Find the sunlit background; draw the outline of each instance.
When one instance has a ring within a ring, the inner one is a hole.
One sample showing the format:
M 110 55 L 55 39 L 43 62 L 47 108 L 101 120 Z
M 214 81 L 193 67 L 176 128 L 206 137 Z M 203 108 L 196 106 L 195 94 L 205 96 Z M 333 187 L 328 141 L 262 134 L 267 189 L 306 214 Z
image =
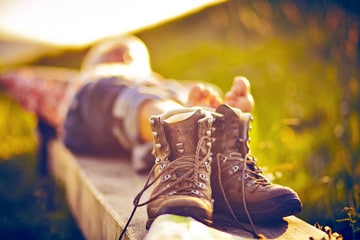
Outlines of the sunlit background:
M 51 50 L 71 48 L 83 48 L 102 38 L 123 33 L 129 33 L 139 31 L 171 20 L 192 12 L 198 11 L 202 8 L 223 2 L 223 0 L 204 0 L 182 1 L 154 0 L 155 1 L 134 0 L 130 1 L 126 0 L 92 0 L 94 1 L 80 0 L 73 1 L 71 0 L 55 1 L 39 0 L 2 0 L 0 3 L 0 40 L 7 42 L 7 45 L 2 45 L 0 49 L 2 53 L 0 59 L 5 64 L 19 62 L 20 58 L 27 60 L 33 55 L 38 55 Z
M 32 4 L 34 10 L 55 7 L 70 14 L 51 14 L 52 10 L 33 19 L 24 5 L 34 1 L 0 1 L 0 41 L 0 70 L 19 65 L 30 64 L 79 68 L 83 57 L 92 43 L 105 36 L 129 31 L 142 39 L 148 45 L 153 69 L 168 78 L 195 80 L 205 80 L 220 86 L 223 91 L 229 89 L 233 77 L 239 74 L 247 76 L 251 82 L 256 104 L 253 126 L 251 147 L 265 173 L 274 182 L 292 187 L 297 191 L 305 206 L 300 217 L 311 224 L 327 225 L 348 238 L 360 239 L 360 143 L 359 12 L 357 1 L 263 0 L 226 1 L 183 16 L 185 9 L 175 14 L 182 17 L 174 19 L 169 15 L 154 14 L 158 19 L 149 20 L 144 16 L 149 12 L 167 10 L 168 1 L 158 1 L 159 5 L 155 7 L 145 5 L 152 1 L 129 1 L 136 5 L 129 6 L 121 1 L 114 1 L 122 4 L 117 13 L 107 14 L 107 6 L 98 6 L 99 12 L 84 8 L 84 18 L 78 19 L 75 15 L 80 13 L 66 6 L 49 5 L 47 0 L 40 5 Z M 1 236 L 26 237 L 30 239 L 69 239 L 80 236 L 61 196 L 61 190 L 56 190 L 57 205 L 50 211 L 44 208 L 36 191 L 37 182 L 35 174 L 36 153 L 35 117 L 23 110 L 2 91 L 0 97 L 0 140 L 0 179 L 0 232 Z M 10 14 L 15 12 L 27 17 L 27 24 L 16 22 Z M 117 15 L 123 15 L 130 12 L 134 14 L 127 15 L 125 27 L 114 20 Z M 69 36 L 56 35 L 65 25 Z M 10 30 L 5 23 L 17 24 Z M 205 1 L 193 6 L 198 10 Z M 82 7 L 79 0 L 72 6 Z M 25 31 L 22 27 L 30 24 Z

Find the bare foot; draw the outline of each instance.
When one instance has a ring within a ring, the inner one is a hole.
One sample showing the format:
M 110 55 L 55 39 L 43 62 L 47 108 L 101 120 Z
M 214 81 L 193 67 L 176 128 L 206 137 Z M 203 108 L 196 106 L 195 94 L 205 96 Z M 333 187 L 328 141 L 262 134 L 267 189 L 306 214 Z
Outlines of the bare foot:
M 189 93 L 187 106 L 200 106 L 216 108 L 217 107 L 223 102 L 219 94 L 215 89 L 210 86 L 206 86 L 203 84 L 198 84 L 193 86 Z
M 247 78 L 246 78 L 242 76 L 236 76 L 234 79 L 233 84 L 231 88 L 225 95 L 224 102 L 229 105 L 240 109 L 244 112 L 250 112 L 254 109 L 254 105 L 255 105 L 253 97 L 250 90 L 250 83 Z

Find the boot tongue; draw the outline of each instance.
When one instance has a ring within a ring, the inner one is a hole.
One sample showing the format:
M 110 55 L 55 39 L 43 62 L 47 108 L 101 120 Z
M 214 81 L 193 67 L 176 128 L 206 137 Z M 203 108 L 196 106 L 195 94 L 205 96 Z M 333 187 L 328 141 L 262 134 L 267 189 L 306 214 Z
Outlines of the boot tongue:
M 182 120 L 176 121 L 164 121 L 164 129 L 166 136 L 166 138 L 169 144 L 170 150 L 169 161 L 173 161 L 179 158 L 184 156 L 195 155 L 196 150 L 199 138 L 198 133 L 199 133 L 198 126 L 198 120 L 205 116 L 202 112 L 195 112 L 187 118 Z M 188 169 L 182 168 L 178 168 L 180 169 L 176 171 L 176 175 L 179 176 L 183 175 Z
M 220 105 L 216 111 L 224 115 L 225 119 L 224 125 L 225 127 L 224 131 L 225 133 L 225 146 L 224 153 L 239 152 L 244 158 L 248 154 L 249 150 L 247 143 L 248 139 L 248 135 L 249 123 L 250 115 L 246 113 L 242 113 L 239 109 L 233 108 L 226 105 Z
M 237 147 L 238 139 L 240 134 L 239 131 L 239 120 L 234 117 L 235 118 L 225 120 L 225 127 L 226 125 L 225 132 L 226 139 L 225 142 L 225 151 L 223 152 L 233 152 L 238 150 Z

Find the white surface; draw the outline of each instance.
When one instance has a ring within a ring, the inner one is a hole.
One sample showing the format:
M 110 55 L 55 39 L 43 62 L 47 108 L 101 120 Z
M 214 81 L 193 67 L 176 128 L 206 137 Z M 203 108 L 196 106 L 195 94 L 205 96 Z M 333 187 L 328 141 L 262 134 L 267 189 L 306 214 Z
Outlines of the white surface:
M 182 1 L 174 0 L 78 0 L 0 0 L 0 38 L 22 39 L 26 39 L 30 41 L 53 44 L 61 46 L 80 46 L 89 44 L 104 37 L 118 34 L 127 33 L 142 29 L 180 16 L 186 13 L 200 9 L 206 6 L 225 1 L 223 0 L 184 0 Z

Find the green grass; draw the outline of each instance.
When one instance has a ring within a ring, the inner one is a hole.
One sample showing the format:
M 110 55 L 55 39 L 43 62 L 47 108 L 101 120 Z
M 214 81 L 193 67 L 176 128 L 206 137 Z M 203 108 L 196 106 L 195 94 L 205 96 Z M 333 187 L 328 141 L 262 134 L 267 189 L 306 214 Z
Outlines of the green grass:
M 292 187 L 298 192 L 304 204 L 304 209 L 300 216 L 311 223 L 318 223 L 329 226 L 348 237 L 352 235 L 349 223 L 335 221 L 346 217 L 346 212 L 341 210 L 349 205 L 355 209 L 355 220 L 359 221 L 360 203 L 359 199 L 360 157 L 359 117 L 360 112 L 358 39 L 354 36 L 359 36 L 359 19 L 331 3 L 320 2 L 280 1 L 243 1 L 237 6 L 233 3 L 231 7 L 221 6 L 199 17 L 194 17 L 184 23 L 178 22 L 139 34 L 148 44 L 153 57 L 153 68 L 167 77 L 178 79 L 205 80 L 217 84 L 224 92 L 228 90 L 235 75 L 243 75 L 249 78 L 256 103 L 252 135 L 252 151 L 267 174 L 275 182 Z M 220 27 L 211 20 L 211 16 L 224 13 L 228 14 L 226 24 Z M 292 20 L 284 13 L 296 5 L 299 20 Z M 260 6 L 271 2 L 269 13 L 266 17 Z M 251 17 L 247 22 L 241 16 L 244 12 Z M 262 31 L 262 27 L 270 26 L 271 30 Z M 259 22 L 258 29 L 253 22 Z

